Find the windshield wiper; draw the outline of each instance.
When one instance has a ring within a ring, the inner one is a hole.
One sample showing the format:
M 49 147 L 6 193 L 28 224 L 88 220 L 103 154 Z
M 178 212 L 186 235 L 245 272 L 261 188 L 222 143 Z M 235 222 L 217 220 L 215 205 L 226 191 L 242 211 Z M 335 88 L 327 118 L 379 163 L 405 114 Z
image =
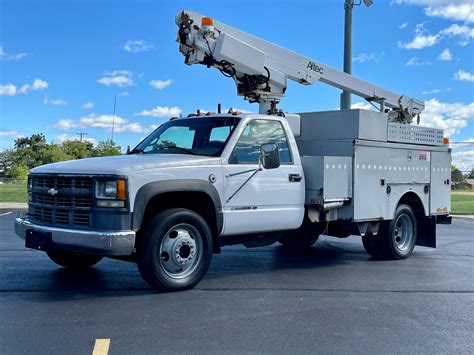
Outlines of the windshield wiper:
M 161 150 L 173 149 L 187 153 L 193 155 L 202 155 L 197 153 L 189 149 L 173 145 L 160 145 L 159 148 Z

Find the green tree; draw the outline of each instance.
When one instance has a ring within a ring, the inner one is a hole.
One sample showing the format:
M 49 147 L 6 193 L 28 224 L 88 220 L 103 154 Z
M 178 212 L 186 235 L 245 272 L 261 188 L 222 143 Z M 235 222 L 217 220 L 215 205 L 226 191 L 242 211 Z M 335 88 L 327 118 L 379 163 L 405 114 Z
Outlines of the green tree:
M 28 147 L 37 148 L 41 148 L 47 145 L 46 139 L 44 135 L 45 134 L 39 133 L 41 134 L 33 134 L 32 136 L 28 137 L 22 137 L 15 140 L 14 145 L 16 149 L 26 148 Z
M 65 153 L 69 158 L 67 159 L 79 159 L 86 158 L 94 156 L 94 147 L 92 143 L 88 141 L 71 140 L 67 140 L 62 143 L 62 148 Z
M 73 159 L 73 158 L 66 153 L 62 146 L 55 144 L 50 144 L 44 150 L 43 157 L 42 159 L 44 163 L 51 163 L 63 161 Z
M 29 137 L 24 137 L 16 139 L 14 145 L 14 163 L 19 164 L 23 164 L 30 168 L 40 165 L 44 164 L 44 155 L 45 151 L 48 147 L 45 136 L 42 134 L 34 134 Z
M 92 157 L 117 155 L 121 154 L 121 148 L 112 141 L 108 140 L 99 142 L 96 148 L 90 141 L 69 140 L 59 144 L 52 143 L 48 144 L 43 134 L 33 134 L 32 136 L 19 138 L 15 140 L 14 149 L 6 149 L 0 153 L 0 170 L 6 176 L 13 178 L 26 178 L 29 169 L 33 168 L 40 165 L 67 160 L 87 158 Z
M 474 179 L 474 168 L 472 169 L 471 170 L 469 174 L 468 174 L 466 178 L 469 179 Z
M 452 182 L 458 183 L 463 181 L 463 175 L 461 171 L 454 165 L 451 165 L 451 178 Z
M 100 141 L 95 149 L 94 156 L 109 156 L 120 155 L 121 153 L 121 147 L 117 145 L 116 144 L 116 143 L 109 139 L 109 140 L 104 141 Z
M 1 152 L 0 153 L 0 170 L 6 173 L 11 167 L 15 161 L 16 157 L 16 154 L 14 149 L 6 149 Z
M 13 163 L 11 167 L 6 171 L 6 177 L 14 179 L 22 180 L 26 180 L 28 175 L 29 169 L 27 165 L 21 162 L 20 162 L 18 163 Z

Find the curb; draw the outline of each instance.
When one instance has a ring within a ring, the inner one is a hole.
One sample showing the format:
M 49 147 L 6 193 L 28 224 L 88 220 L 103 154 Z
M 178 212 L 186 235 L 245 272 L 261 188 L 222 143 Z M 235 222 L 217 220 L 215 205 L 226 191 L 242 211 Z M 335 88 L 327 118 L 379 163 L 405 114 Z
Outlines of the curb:
M 15 209 L 27 209 L 29 204 L 25 203 L 5 202 L 0 202 L 0 209 Z

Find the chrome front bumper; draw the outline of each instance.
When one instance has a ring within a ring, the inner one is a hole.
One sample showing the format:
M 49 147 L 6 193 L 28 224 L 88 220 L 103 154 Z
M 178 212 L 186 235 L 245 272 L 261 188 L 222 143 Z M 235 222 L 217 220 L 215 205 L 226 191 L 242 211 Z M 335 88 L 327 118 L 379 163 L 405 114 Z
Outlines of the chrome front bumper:
M 119 256 L 131 255 L 134 249 L 136 233 L 133 231 L 95 231 L 66 229 L 39 225 L 34 224 L 24 218 L 16 218 L 14 225 L 15 233 L 25 241 L 28 235 L 38 234 L 50 238 L 51 243 L 54 248 L 82 252 L 86 252 L 100 255 Z M 39 247 L 35 248 L 41 250 L 41 242 Z

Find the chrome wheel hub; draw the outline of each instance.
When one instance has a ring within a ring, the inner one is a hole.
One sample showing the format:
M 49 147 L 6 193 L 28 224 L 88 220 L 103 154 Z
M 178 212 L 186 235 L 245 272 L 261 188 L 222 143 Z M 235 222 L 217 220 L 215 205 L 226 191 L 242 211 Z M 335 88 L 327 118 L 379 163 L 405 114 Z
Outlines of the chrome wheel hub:
M 196 268 L 201 258 L 202 242 L 200 234 L 196 228 L 188 224 L 179 224 L 170 229 L 163 238 L 160 247 L 160 264 L 167 275 L 173 278 L 183 278 L 189 276 Z
M 403 214 L 398 217 L 396 221 L 393 236 L 396 246 L 400 251 L 404 252 L 408 250 L 413 239 L 414 235 L 414 230 L 413 232 L 414 227 L 412 219 L 407 215 Z

